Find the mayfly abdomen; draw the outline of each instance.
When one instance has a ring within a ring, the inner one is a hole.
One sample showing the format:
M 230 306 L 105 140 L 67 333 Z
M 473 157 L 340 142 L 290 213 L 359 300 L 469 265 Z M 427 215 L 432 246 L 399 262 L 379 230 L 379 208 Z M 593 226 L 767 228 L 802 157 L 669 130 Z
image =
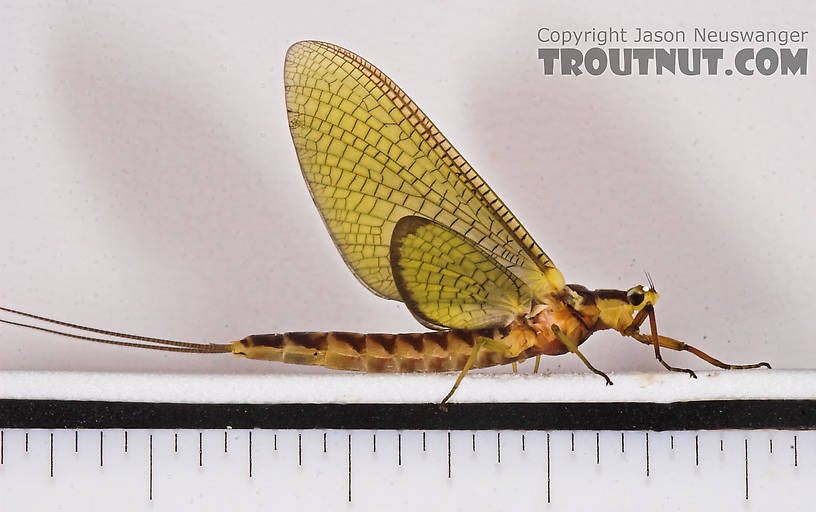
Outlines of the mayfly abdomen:
M 501 339 L 504 334 L 498 329 L 479 330 L 450 330 L 420 333 L 396 334 L 366 334 L 342 332 L 292 332 L 280 334 L 251 335 L 232 344 L 232 354 L 253 359 L 268 360 L 296 364 L 324 366 L 328 368 L 383 373 L 399 373 L 456 371 L 462 369 L 472 351 L 475 340 L 480 336 Z M 477 368 L 505 364 L 520 358 L 507 358 L 498 353 L 490 351 L 480 351 L 473 367 Z

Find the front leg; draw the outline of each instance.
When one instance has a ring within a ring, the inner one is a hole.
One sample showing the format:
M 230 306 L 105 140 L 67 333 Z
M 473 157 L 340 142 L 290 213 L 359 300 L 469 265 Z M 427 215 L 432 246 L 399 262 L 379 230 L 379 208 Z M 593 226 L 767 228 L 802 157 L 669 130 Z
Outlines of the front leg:
M 704 360 L 714 366 L 719 368 L 731 370 L 738 369 L 753 369 L 762 367 L 771 368 L 770 364 L 766 362 L 762 362 L 750 364 L 733 364 L 725 363 L 692 346 L 680 341 L 665 336 L 659 335 L 658 340 L 661 347 L 679 351 L 687 351 Z M 650 337 L 636 332 L 632 337 L 637 340 L 645 344 L 651 344 L 653 343 Z
M 639 333 L 639 328 L 648 316 L 649 317 L 651 334 L 650 339 L 654 349 L 655 357 L 668 371 L 688 373 L 691 377 L 696 379 L 697 377 L 694 371 L 690 369 L 675 367 L 670 365 L 664 361 L 660 352 L 660 337 L 657 333 L 657 328 L 654 307 L 650 304 L 641 309 L 634 318 L 632 323 L 622 334 L 632 337 L 641 341 L 645 336 Z

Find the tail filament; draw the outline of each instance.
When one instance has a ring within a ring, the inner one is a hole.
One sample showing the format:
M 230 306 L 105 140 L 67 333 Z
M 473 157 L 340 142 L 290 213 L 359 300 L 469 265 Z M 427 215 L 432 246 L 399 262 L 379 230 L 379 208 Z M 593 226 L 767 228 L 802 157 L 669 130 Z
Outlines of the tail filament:
M 9 320 L 0 319 L 0 323 L 4 323 L 76 339 L 106 344 L 154 350 L 190 353 L 227 353 L 232 351 L 232 344 L 214 344 L 194 343 L 135 335 L 99 329 L 70 323 L 23 312 L 0 306 L 0 311 L 2 311 L 65 327 L 121 339 L 110 339 L 98 337 L 87 336 Z M 120 341 L 124 339 L 137 341 Z

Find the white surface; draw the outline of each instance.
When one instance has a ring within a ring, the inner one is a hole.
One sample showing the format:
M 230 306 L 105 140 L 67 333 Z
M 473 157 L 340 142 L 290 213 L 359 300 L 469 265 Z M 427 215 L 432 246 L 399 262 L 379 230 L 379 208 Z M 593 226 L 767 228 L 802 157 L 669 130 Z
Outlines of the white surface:
M 378 375 L 366 374 L 241 376 L 228 375 L 111 374 L 76 372 L 0 372 L 0 398 L 163 402 L 174 403 L 427 403 L 441 400 L 455 380 L 454 374 L 424 375 Z M 742 372 L 702 372 L 696 380 L 681 374 L 611 374 L 614 385 L 606 386 L 601 378 L 594 375 L 472 375 L 465 379 L 453 398 L 453 402 L 665 402 L 726 399 L 816 399 L 816 372 L 755 370 Z
M 547 2 L 508 5 L 456 2 L 397 5 L 372 1 L 329 4 L 203 1 L 186 4 L 159 2 L 52 3 L 2 2 L 0 39 L 0 304 L 99 327 L 192 340 L 227 341 L 253 333 L 304 330 L 403 332 L 420 329 L 403 305 L 375 298 L 356 282 L 334 249 L 303 184 L 289 136 L 283 103 L 282 68 L 285 49 L 296 40 L 315 38 L 339 43 L 370 59 L 402 86 L 501 196 L 570 280 L 595 288 L 627 287 L 643 281 L 643 269 L 650 271 L 662 296 L 657 308 L 660 330 L 732 362 L 770 361 L 777 368 L 814 368 L 811 290 L 816 289 L 814 134 L 816 107 L 813 73 L 806 77 L 543 77 L 537 55 L 537 29 L 544 26 L 578 29 L 616 25 L 634 26 L 805 29 L 816 35 L 814 3 L 803 0 L 784 4 L 698 1 L 667 5 L 645 1 L 565 3 Z M 322 370 L 226 358 L 143 352 L 88 345 L 4 326 L 0 328 L 0 369 L 263 374 Z M 660 370 L 649 348 L 600 333 L 584 346 L 586 356 L 604 371 Z M 545 358 L 545 367 L 558 373 L 583 370 L 577 358 Z M 668 354 L 669 361 L 699 369 L 708 366 L 688 355 Z
M 7 510 L 108 510 L 114 503 L 116 510 L 178 511 L 183 510 L 408 510 L 487 511 L 507 509 L 508 502 L 517 510 L 600 510 L 609 511 L 654 510 L 811 510 L 813 480 L 816 476 L 816 433 L 787 431 L 625 432 L 622 452 L 620 432 L 574 432 L 574 442 L 570 432 L 503 432 L 430 431 L 423 433 L 412 431 L 327 431 L 325 452 L 322 431 L 229 430 L 224 452 L 225 431 L 128 430 L 128 448 L 125 454 L 123 430 L 104 430 L 101 451 L 99 430 L 79 430 L 76 446 L 73 429 L 53 431 L 40 430 L 28 431 L 28 452 L 24 451 L 26 431 L 9 429 L 5 433 L 5 462 L 0 468 L 0 494 Z M 349 500 L 349 451 L 351 455 L 351 504 Z M 52 445 L 54 474 L 50 477 Z M 177 452 L 174 448 L 174 434 L 178 434 Z M 150 468 L 153 494 L 150 501 Z

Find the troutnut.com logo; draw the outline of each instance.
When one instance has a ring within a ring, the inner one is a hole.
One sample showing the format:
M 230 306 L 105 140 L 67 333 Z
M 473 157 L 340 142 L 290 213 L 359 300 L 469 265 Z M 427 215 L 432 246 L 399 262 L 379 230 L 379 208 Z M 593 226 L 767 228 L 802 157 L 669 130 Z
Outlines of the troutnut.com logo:
M 804 47 L 809 32 L 805 30 L 724 30 L 698 27 L 688 30 L 650 30 L 642 27 L 577 30 L 565 30 L 543 27 L 538 30 L 539 47 L 537 56 L 542 62 L 544 75 L 598 75 L 609 73 L 620 76 L 637 75 L 734 75 L 807 75 L 808 48 Z

